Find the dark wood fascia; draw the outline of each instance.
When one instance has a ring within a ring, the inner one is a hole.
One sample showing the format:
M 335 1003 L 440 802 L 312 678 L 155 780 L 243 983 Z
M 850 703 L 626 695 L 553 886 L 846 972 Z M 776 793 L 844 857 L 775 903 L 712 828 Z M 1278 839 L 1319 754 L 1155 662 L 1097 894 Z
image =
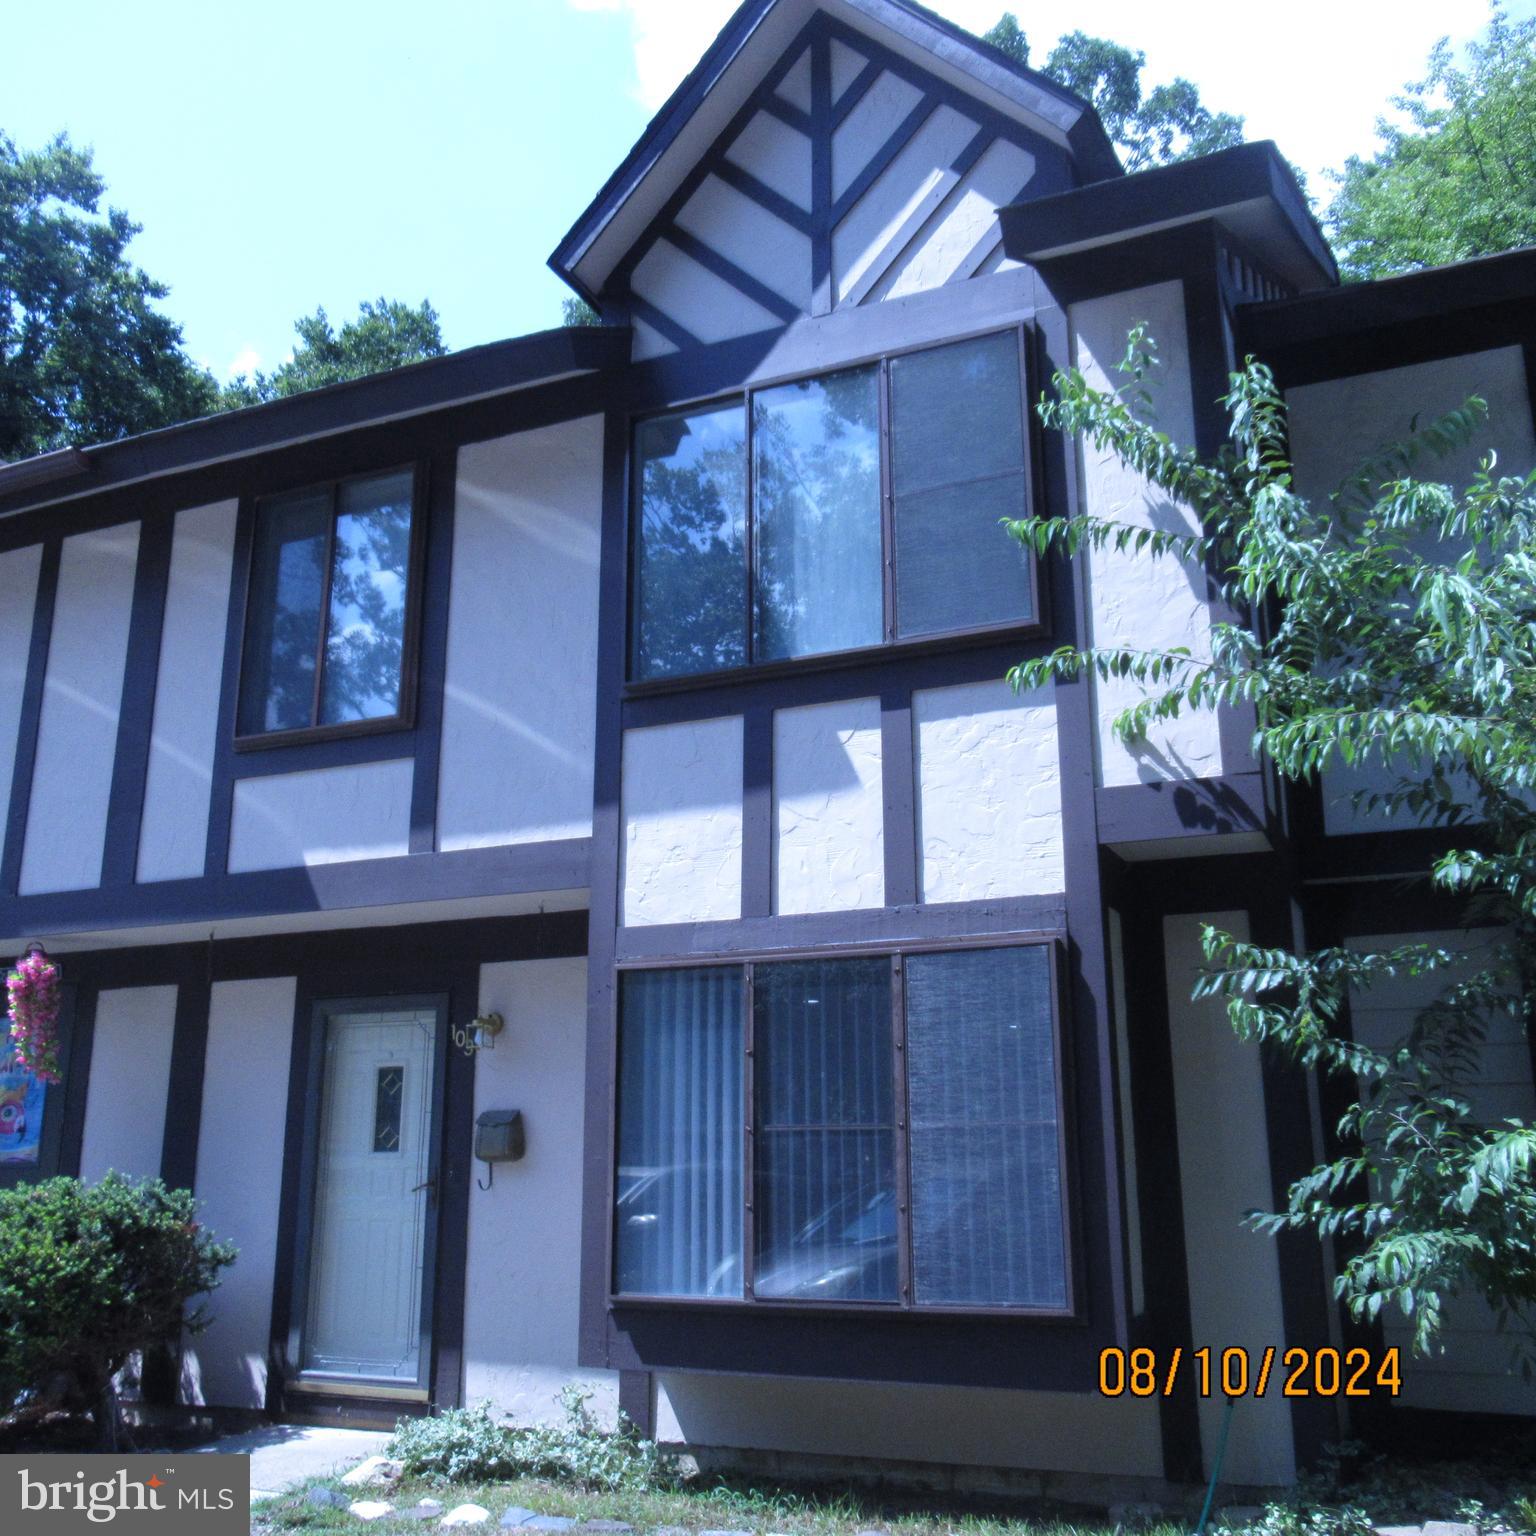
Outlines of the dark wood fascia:
M 562 375 L 579 374 L 587 388 L 626 363 L 631 340 L 627 327 L 571 327 L 490 344 L 278 401 L 179 425 L 83 450 L 92 472 L 82 481 L 42 482 L 7 493 L 5 472 L 0 470 L 0 517 L 83 499 L 92 502 L 117 487 L 163 476 L 177 476 L 311 445 L 322 439 L 331 447 L 336 436 L 375 427 L 408 434 L 420 429 L 422 418 L 456 410 L 483 411 L 488 406 L 515 420 L 523 394 L 536 411 L 539 397 L 570 384 Z
M 16 935 L 65 935 L 122 927 L 149 927 L 174 923 L 231 921 L 238 918 L 376 908 L 417 902 L 586 889 L 589 881 L 590 840 L 578 838 L 548 842 L 359 860 L 332 864 L 0 899 L 0 932 Z

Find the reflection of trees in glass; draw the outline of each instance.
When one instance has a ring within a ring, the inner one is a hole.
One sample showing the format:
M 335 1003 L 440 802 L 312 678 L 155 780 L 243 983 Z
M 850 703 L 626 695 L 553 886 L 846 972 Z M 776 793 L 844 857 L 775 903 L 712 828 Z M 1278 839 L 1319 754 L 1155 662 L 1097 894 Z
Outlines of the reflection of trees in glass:
M 702 672 L 746 663 L 744 566 L 745 478 L 744 410 L 738 405 L 714 411 L 664 417 L 642 423 L 636 431 L 640 508 L 636 561 L 637 628 L 633 672 L 641 678 Z
M 869 366 L 758 392 L 753 398 L 753 431 L 757 655 L 765 660 L 879 643 L 883 634 L 877 370 Z
M 321 724 L 390 716 L 398 712 L 411 529 L 410 476 L 402 476 L 343 487 L 333 558 Z
M 387 717 L 398 713 L 412 517 L 412 478 L 407 472 L 269 500 L 259 509 L 239 713 L 242 735 Z M 323 634 L 325 652 L 319 720 L 315 708 L 315 672 Z M 327 554 L 332 561 L 328 611 L 323 611 Z

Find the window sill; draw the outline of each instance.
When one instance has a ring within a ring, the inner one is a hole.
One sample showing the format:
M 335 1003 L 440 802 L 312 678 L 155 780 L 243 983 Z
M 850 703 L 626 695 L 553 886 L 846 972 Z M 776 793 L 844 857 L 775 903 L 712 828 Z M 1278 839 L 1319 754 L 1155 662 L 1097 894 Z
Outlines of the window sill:
M 290 747 L 370 737 L 390 733 L 408 733 L 415 727 L 412 714 L 398 714 L 389 717 L 233 737 L 232 750 L 238 754 L 254 753 Z
M 1085 1320 L 1072 1310 L 1009 1306 L 987 1307 L 848 1300 L 806 1301 L 725 1297 L 651 1296 L 622 1294 L 610 1294 L 607 1305 L 611 1314 L 629 1311 L 704 1311 L 745 1316 L 767 1315 L 786 1316 L 839 1316 L 894 1318 L 967 1318 L 1008 1319 L 1031 1323 L 1079 1325 Z
M 1029 641 L 1047 636 L 1050 627 L 1046 618 L 1021 623 L 983 626 L 925 636 L 905 637 L 875 645 L 695 673 L 626 681 L 622 692 L 625 699 L 641 699 L 716 688 L 749 686 L 754 683 L 847 668 L 873 667 L 908 658 L 983 648 L 987 645 Z

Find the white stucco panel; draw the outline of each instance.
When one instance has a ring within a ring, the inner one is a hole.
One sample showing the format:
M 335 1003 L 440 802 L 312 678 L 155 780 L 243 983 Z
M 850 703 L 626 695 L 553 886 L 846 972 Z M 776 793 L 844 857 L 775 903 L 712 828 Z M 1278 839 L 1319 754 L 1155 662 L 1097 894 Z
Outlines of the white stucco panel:
M 698 341 L 708 344 L 777 327 L 780 323 L 776 316 L 666 240 L 658 240 L 637 264 L 630 280 L 633 291 L 681 324 Z
M 1259 1047 L 1236 1037 L 1221 1000 L 1190 1001 L 1192 989 L 1204 963 L 1200 940 L 1201 922 L 1210 922 L 1244 940 L 1249 935 L 1246 912 L 1170 916 L 1164 919 L 1169 1018 L 1173 1049 L 1174 1093 L 1193 1332 L 1197 1339 L 1246 1349 L 1255 1360 L 1269 1344 L 1295 1342 L 1285 1338 L 1276 1244 L 1244 1226 L 1246 1211 L 1274 1208 Z M 1290 1409 L 1281 1395 L 1243 1400 L 1233 1418 L 1224 1475 L 1237 1484 L 1289 1484 L 1295 1471 Z M 1214 1460 L 1225 1406 L 1218 1395 L 1199 1402 L 1201 1440 L 1208 1465 Z
M 139 524 L 135 522 L 71 536 L 63 541 L 19 888 L 22 895 L 93 887 L 100 883 L 138 552 Z
M 1462 488 L 1473 478 L 1485 453 L 1495 451 L 1500 475 L 1524 475 L 1536 466 L 1536 444 L 1522 348 L 1513 346 L 1301 386 L 1287 392 L 1292 446 L 1300 494 L 1323 499 L 1385 444 L 1408 435 L 1415 416 L 1422 425 L 1459 407 L 1474 394 L 1488 404 L 1488 420 L 1471 441 L 1444 459 L 1426 458 L 1419 473 Z M 1357 791 L 1391 789 L 1399 776 L 1390 768 L 1375 763 L 1357 767 L 1331 766 L 1322 779 L 1325 825 L 1328 834 L 1377 831 L 1417 825 L 1410 812 L 1392 816 L 1356 809 L 1352 800 Z
M 228 867 L 230 872 L 312 866 L 363 859 L 406 855 L 409 850 L 410 810 L 413 762 L 409 759 L 242 779 L 235 784 Z
M 884 902 L 883 798 L 879 699 L 865 698 L 780 710 L 774 715 L 773 803 L 775 912 L 782 914 L 883 906 Z
M 524 1116 L 527 1151 L 521 1161 L 495 1166 L 473 1163 L 477 1184 L 470 1194 L 464 1330 L 464 1400 L 487 1399 L 522 1423 L 558 1418 L 560 1387 L 574 1380 L 595 1389 L 594 1407 L 608 1420 L 617 1406 L 616 1374 L 577 1370 L 584 1068 L 587 996 L 584 958 L 495 963 L 480 968 L 480 1009 L 501 1013 L 507 1023 L 494 1048 L 475 1057 L 474 1110 L 520 1109 Z
M 1056 708 L 1052 689 L 1017 697 L 1003 680 L 914 692 L 913 707 L 917 761 L 920 900 L 943 902 L 1055 893 L 1065 889 Z
M 741 868 L 743 805 L 743 730 L 740 716 L 628 730 L 623 743 L 623 819 L 622 922 L 631 925 L 739 918 L 741 908 Z
M 0 805 L 8 806 L 28 662 L 42 549 L 38 544 L 0 553 L 0 591 L 6 595 L 0 607 Z
M 187 1402 L 259 1409 L 265 1406 L 269 1336 L 287 1111 L 288 1075 L 297 988 L 293 977 L 217 982 L 211 990 L 195 1193 L 201 1204 L 200 1218 L 215 1237 L 233 1242 L 240 1252 L 209 1303 L 213 1320 L 207 1332 L 188 1342 L 182 1387 Z
M 176 517 L 159 659 L 137 870 L 139 882 L 196 877 L 203 874 L 230 589 L 237 504 L 234 500 L 179 512 Z
M 97 998 L 79 1173 L 85 1182 L 95 1182 L 111 1169 L 136 1178 L 158 1176 L 160 1171 L 174 1030 L 177 989 L 176 985 L 103 990 Z M 57 1110 L 62 1096 L 53 1089 L 51 1109 Z
M 595 416 L 464 447 L 458 458 L 452 579 L 438 804 L 438 841 L 442 851 L 591 835 L 603 421 Z
M 657 1440 L 692 1444 L 975 1466 L 1150 1477 L 1161 1477 L 1161 1434 L 1154 1399 L 1108 1399 L 1091 1392 L 1024 1392 L 985 1388 L 821 1381 L 699 1373 L 658 1377 Z
M 717 176 L 707 177 L 676 217 L 678 226 L 710 247 L 799 308 L 809 312 L 811 300 L 811 244 L 808 236 L 788 225 Z
M 1088 554 L 1092 644 L 1102 647 L 1125 645 L 1148 651 L 1183 645 L 1198 655 L 1209 655 L 1210 616 L 1203 568 L 1171 559 L 1102 549 Z M 1076 340 L 1076 363 L 1090 384 L 1101 389 L 1119 389 L 1127 382 L 1116 370 L 1132 326 L 1144 320 L 1157 344 L 1160 362 L 1152 382 L 1158 426 L 1180 444 L 1192 444 L 1194 428 L 1182 283 L 1173 281 L 1072 305 L 1070 317 Z M 1145 741 L 1127 745 L 1113 733 L 1113 719 L 1143 696 L 1143 689 L 1128 679 L 1095 684 L 1098 782 L 1107 786 L 1221 774 L 1222 768 L 1218 716 L 1209 710 L 1154 726 Z M 1190 510 L 1169 500 L 1112 454 L 1080 441 L 1082 505 L 1092 515 L 1139 527 L 1196 531 L 1199 524 Z

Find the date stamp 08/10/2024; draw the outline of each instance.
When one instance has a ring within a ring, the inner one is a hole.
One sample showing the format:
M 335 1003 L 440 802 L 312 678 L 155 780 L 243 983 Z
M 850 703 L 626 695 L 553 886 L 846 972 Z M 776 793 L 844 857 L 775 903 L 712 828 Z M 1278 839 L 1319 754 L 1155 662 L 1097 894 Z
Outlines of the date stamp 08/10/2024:
M 1176 1390 L 1193 1390 L 1199 1397 L 1264 1397 L 1272 1392 L 1285 1397 L 1368 1397 L 1379 1394 L 1395 1397 L 1401 1392 L 1401 1352 L 1396 1346 L 1376 1352 L 1363 1348 L 1281 1348 L 1271 1345 L 1261 1350 L 1236 1347 L 1222 1349 L 1174 1347 L 1163 1356 L 1149 1348 L 1106 1348 L 1100 1352 L 1098 1390 L 1104 1397 L 1171 1397 Z

